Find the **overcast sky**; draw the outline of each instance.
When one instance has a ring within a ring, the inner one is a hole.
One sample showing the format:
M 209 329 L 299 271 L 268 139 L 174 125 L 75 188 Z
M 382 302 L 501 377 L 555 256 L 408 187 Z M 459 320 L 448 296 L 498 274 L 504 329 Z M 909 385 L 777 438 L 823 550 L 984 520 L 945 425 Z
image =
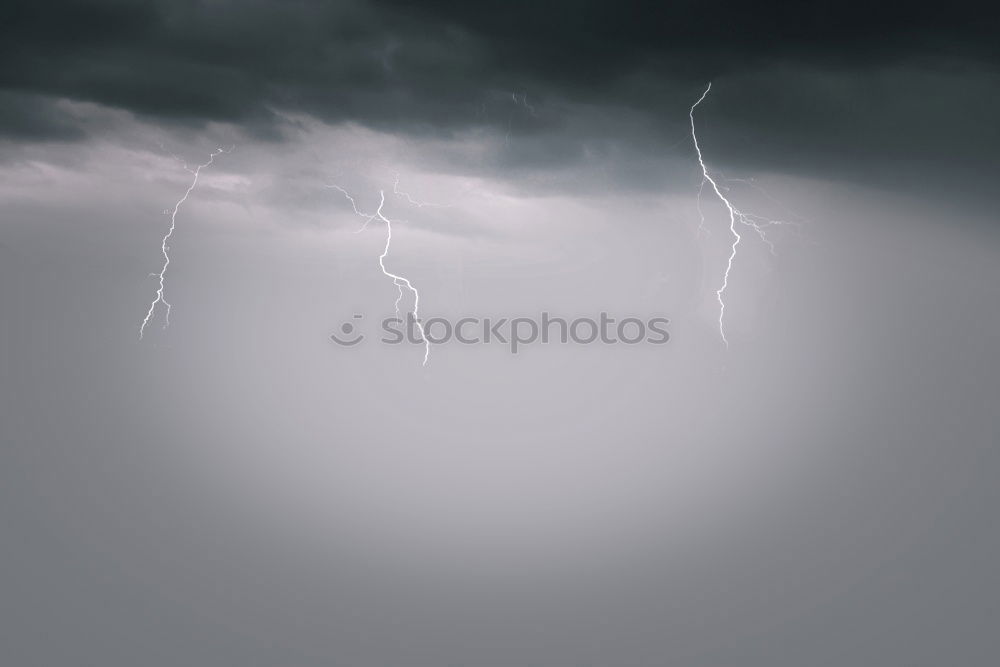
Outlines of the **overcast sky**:
M 576 667 L 990 664 L 996 653 L 998 455 L 1000 230 L 993 200 L 1000 149 L 997 20 L 969 4 L 601 2 L 13 2 L 0 8 L 0 588 L 0 645 L 16 664 Z M 423 317 L 611 316 L 670 319 L 667 345 L 539 345 L 513 356 L 504 345 L 435 344 L 424 367 L 422 345 L 379 345 L 377 321 L 392 315 L 398 290 L 378 266 L 389 232 L 383 218 L 365 223 L 336 184 L 369 216 L 383 202 L 394 236 L 384 264 L 418 288 Z M 725 204 L 702 179 L 688 115 L 710 81 L 713 87 L 693 112 L 699 147 L 721 194 L 766 226 L 766 241 L 745 224 L 724 292 L 726 344 L 721 335 L 719 294 L 734 243 Z M 162 240 L 198 166 L 222 147 L 177 211 L 162 303 L 139 339 L 140 326 L 157 292 Z M 329 339 L 349 321 L 368 337 L 354 348 Z

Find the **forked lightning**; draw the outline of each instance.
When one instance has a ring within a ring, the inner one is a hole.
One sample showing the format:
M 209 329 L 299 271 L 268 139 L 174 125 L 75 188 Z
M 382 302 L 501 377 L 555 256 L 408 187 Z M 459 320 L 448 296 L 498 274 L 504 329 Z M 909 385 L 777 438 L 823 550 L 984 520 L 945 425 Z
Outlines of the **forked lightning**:
M 737 225 L 743 225 L 753 229 L 773 255 L 776 249 L 766 233 L 765 227 L 792 224 L 784 221 L 768 219 L 752 213 L 745 212 L 734 206 L 723 193 L 723 189 L 709 171 L 704 161 L 695 129 L 694 110 L 704 100 L 711 89 L 711 82 L 696 102 L 690 108 L 689 115 L 692 138 L 702 173 L 702 178 L 696 200 L 700 220 L 698 229 L 699 235 L 703 232 L 707 233 L 704 215 L 701 208 L 701 199 L 706 181 L 729 212 L 729 230 L 733 238 L 721 286 L 715 293 L 719 304 L 719 331 L 724 344 L 728 347 L 724 325 L 725 305 L 724 294 L 729 284 L 730 276 L 737 253 L 737 249 L 742 239 Z
M 419 292 L 406 277 L 390 272 L 386 267 L 385 260 L 389 253 L 392 239 L 392 221 L 383 214 L 385 199 L 384 190 L 379 191 L 380 201 L 376 212 L 370 215 L 363 212 L 359 209 L 353 196 L 337 184 L 331 184 L 326 186 L 338 190 L 350 201 L 354 213 L 366 220 L 355 233 L 364 231 L 373 220 L 377 218 L 385 223 L 387 232 L 386 241 L 383 251 L 378 259 L 381 270 L 384 275 L 391 278 L 398 291 L 398 295 L 394 305 L 397 319 L 399 319 L 400 305 L 404 295 L 403 288 L 408 289 L 414 296 L 413 314 L 414 322 L 424 343 L 423 366 L 428 363 L 430 348 L 430 342 L 425 334 L 423 326 L 419 318 L 419 305 L 420 297 Z M 398 189 L 398 175 L 394 181 L 393 192 L 415 206 L 442 206 L 417 201 Z
M 193 179 L 184 194 L 175 204 L 171 212 L 171 219 L 169 227 L 161 242 L 161 252 L 164 260 L 159 274 L 149 274 L 158 278 L 158 287 L 155 298 L 151 302 L 147 313 L 140 326 L 139 339 L 143 338 L 145 330 L 154 315 L 157 304 L 162 303 L 165 307 L 163 328 L 166 329 L 169 325 L 169 320 L 171 305 L 165 298 L 164 294 L 165 288 L 165 275 L 170 263 L 169 248 L 168 243 L 176 228 L 176 220 L 179 209 L 197 186 L 201 170 L 210 166 L 217 155 L 230 152 L 232 148 L 228 149 L 218 148 L 210 154 L 208 161 L 192 169 L 185 164 L 184 169 L 193 175 Z

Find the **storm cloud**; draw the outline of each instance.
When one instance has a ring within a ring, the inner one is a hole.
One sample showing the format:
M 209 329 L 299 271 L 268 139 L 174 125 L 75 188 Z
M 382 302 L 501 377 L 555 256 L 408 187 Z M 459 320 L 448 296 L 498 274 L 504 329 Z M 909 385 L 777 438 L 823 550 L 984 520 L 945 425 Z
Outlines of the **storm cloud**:
M 937 176 L 981 189 L 985 181 L 978 176 L 1000 142 L 994 120 L 1000 113 L 995 18 L 970 4 L 922 5 L 853 2 L 787 3 L 531 2 L 172 2 L 76 1 L 40 4 L 21 0 L 4 4 L 0 40 L 0 84 L 8 97 L 2 131 L 12 139 L 75 138 L 86 133 L 53 103 L 64 98 L 125 109 L 157 121 L 199 126 L 207 122 L 231 122 L 256 139 L 285 140 L 288 113 L 302 112 L 328 122 L 351 121 L 392 132 L 449 136 L 472 127 L 487 126 L 541 139 L 548 147 L 537 154 L 508 154 L 509 163 L 580 162 L 582 137 L 650 155 L 684 139 L 687 108 L 709 79 L 721 83 L 702 112 L 713 131 L 713 150 L 730 164 L 780 171 L 877 180 L 885 185 L 911 178 L 914 159 Z M 937 161 L 946 154 L 959 168 L 937 169 Z M 574 115 L 592 119 L 585 129 L 572 121 Z

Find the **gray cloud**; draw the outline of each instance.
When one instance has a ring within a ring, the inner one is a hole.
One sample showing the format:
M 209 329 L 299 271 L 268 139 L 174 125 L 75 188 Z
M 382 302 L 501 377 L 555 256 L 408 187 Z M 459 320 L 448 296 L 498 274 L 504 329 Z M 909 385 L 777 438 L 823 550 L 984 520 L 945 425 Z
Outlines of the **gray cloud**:
M 952 3 L 948 8 L 825 2 L 794 6 L 678 3 L 375 2 L 131 2 L 78 0 L 54 6 L 28 2 L 7 3 L 0 43 L 0 86 L 21 102 L 7 105 L 0 132 L 23 139 L 79 137 L 82 131 L 55 113 L 46 101 L 63 97 L 123 108 L 164 122 L 199 125 L 212 121 L 235 123 L 254 138 L 276 140 L 283 136 L 284 112 L 305 112 L 327 121 L 349 120 L 395 132 L 445 135 L 482 125 L 535 140 L 503 155 L 506 166 L 578 163 L 602 141 L 639 154 L 656 152 L 684 137 L 687 108 L 709 78 L 722 81 L 703 111 L 712 127 L 720 160 L 792 172 L 856 173 L 856 161 L 877 162 L 870 177 L 884 178 L 891 160 L 918 159 L 932 166 L 941 159 L 975 168 L 988 164 L 998 140 L 993 120 L 1000 111 L 992 17 Z M 590 120 L 612 117 L 619 121 L 582 127 L 566 119 L 582 111 Z M 511 99 L 510 93 L 527 94 L 533 111 Z
M 85 132 L 72 117 L 60 110 L 53 100 L 44 96 L 8 91 L 0 91 L 0 136 L 15 137 L 28 141 L 61 140 L 74 140 L 84 138 Z

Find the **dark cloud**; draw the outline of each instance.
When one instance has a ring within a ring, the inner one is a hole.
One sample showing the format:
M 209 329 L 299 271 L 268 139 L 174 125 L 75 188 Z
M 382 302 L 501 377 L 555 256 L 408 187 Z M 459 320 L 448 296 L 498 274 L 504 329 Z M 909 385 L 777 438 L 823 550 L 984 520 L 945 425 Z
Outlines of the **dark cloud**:
M 375 3 L 294 1 L 132 3 L 121 0 L 73 0 L 47 4 L 16 0 L 3 9 L 3 62 L 0 77 L 4 87 L 85 99 L 165 117 L 240 121 L 262 116 L 267 105 L 305 108 L 327 117 L 390 118 L 396 114 L 447 124 L 468 113 L 453 111 L 456 101 L 476 102 L 477 91 L 528 85 L 558 94 L 608 101 L 629 75 L 656 70 L 667 81 L 697 81 L 784 61 L 832 66 L 864 66 L 905 57 L 947 54 L 995 60 L 992 20 L 951 4 L 946 12 L 939 8 L 851 2 L 733 4 L 634 2 L 405 2 L 390 0 Z
M 950 3 L 947 8 L 932 4 L 827 0 L 795 4 L 781 1 L 709 3 L 687 0 L 666 3 L 656 0 L 629 0 L 622 2 L 563 0 L 542 3 L 532 0 L 487 0 L 475 3 L 447 0 L 413 3 L 406 0 L 381 0 L 380 4 L 393 7 L 415 17 L 427 17 L 469 29 L 489 44 L 494 63 L 522 75 L 589 86 L 620 77 L 624 72 L 654 64 L 676 77 L 701 80 L 779 60 L 855 66 L 920 53 L 948 53 L 980 58 L 996 58 L 997 52 L 992 23 L 979 6 Z
M 52 99 L 36 95 L 0 90 L 0 137 L 33 140 L 72 140 L 82 138 L 85 134 L 72 117 L 58 108 Z
M 577 160 L 595 145 L 621 145 L 637 154 L 656 152 L 684 137 L 687 108 L 708 79 L 719 83 L 701 114 L 715 136 L 715 154 L 732 163 L 746 162 L 779 170 L 819 170 L 857 174 L 856 163 L 877 162 L 876 176 L 892 161 L 953 162 L 972 172 L 990 164 L 997 137 L 993 120 L 1000 109 L 995 17 L 970 4 L 931 5 L 851 2 L 776 3 L 548 2 L 515 0 L 475 2 L 382 0 L 372 3 L 269 0 L 135 3 L 122 0 L 73 0 L 45 4 L 15 0 L 0 10 L 0 87 L 11 100 L 0 119 L 3 133 L 30 139 L 80 136 L 69 120 L 41 107 L 56 98 L 91 101 L 172 123 L 233 122 L 258 138 L 279 139 L 285 111 L 303 111 L 329 121 L 350 120 L 403 133 L 447 133 L 474 125 L 545 140 L 527 151 L 524 144 L 503 158 L 506 163 L 544 164 Z M 589 128 L 566 118 L 579 114 L 604 120 Z M 510 96 L 527 94 L 529 105 Z
M 9 4 L 5 10 L 0 82 L 6 88 L 93 101 L 163 118 L 194 122 L 209 120 L 251 123 L 270 118 L 270 107 L 307 110 L 325 118 L 391 119 L 395 114 L 433 117 L 433 108 L 451 106 L 449 98 L 434 103 L 435 94 L 461 89 L 448 83 L 459 75 L 455 55 L 469 53 L 443 41 L 440 29 L 386 20 L 368 8 L 345 3 L 294 2 L 205 3 L 179 2 L 141 5 L 113 2 L 69 2 L 61 9 L 24 2 Z M 397 58 L 406 63 L 407 70 L 424 73 L 419 79 L 394 73 Z M 414 99 L 417 87 L 425 92 L 426 99 Z

